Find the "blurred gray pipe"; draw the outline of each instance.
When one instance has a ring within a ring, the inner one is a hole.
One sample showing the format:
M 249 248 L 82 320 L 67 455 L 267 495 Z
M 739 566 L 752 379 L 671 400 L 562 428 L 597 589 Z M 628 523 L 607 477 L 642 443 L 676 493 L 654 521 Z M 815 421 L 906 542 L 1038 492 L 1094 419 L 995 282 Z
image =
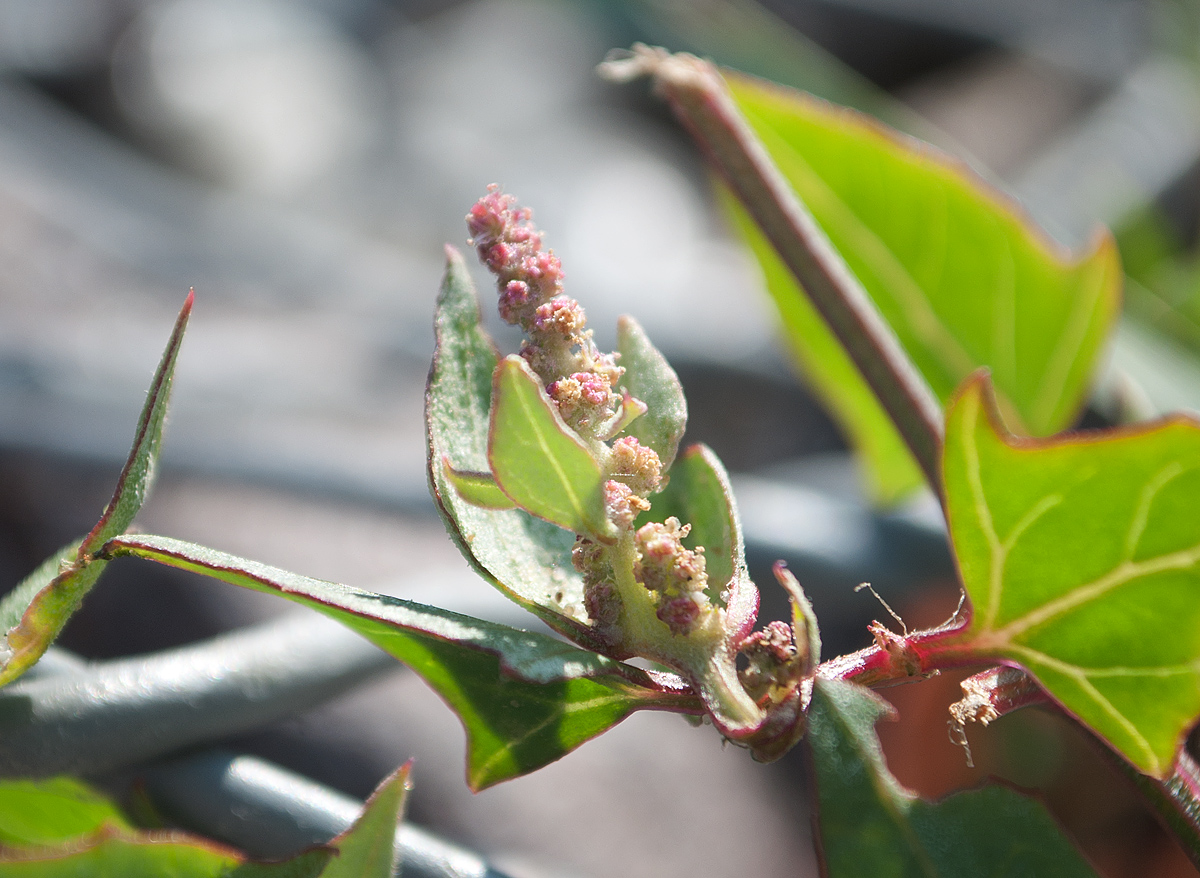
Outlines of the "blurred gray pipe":
M 222 636 L 201 644 L 146 657 L 138 657 L 87 666 L 72 674 L 45 674 L 16 682 L 0 692 L 0 777 L 46 777 L 61 773 L 93 776 L 169 754 L 184 747 L 241 733 L 318 705 L 397 665 L 394 659 L 348 629 L 319 615 L 308 614 Z
M 350 826 L 362 810 L 364 803 L 261 759 L 216 749 L 158 763 L 135 771 L 161 813 L 175 823 L 197 833 L 229 843 L 257 858 L 283 858 L 309 845 L 325 843 Z M 505 878 L 475 854 L 409 823 L 396 830 L 401 860 L 397 874 L 409 878 Z M 66 682 L 89 673 L 88 663 L 66 650 L 52 647 L 23 679 Z M 249 631 L 258 639 L 278 638 L 279 625 Z M 292 636 L 305 632 L 292 628 Z M 337 646 L 326 640 L 322 646 Z
M 257 857 L 276 858 L 287 856 L 306 846 L 326 842 L 349 827 L 362 810 L 363 803 L 261 759 L 220 750 L 211 751 L 150 766 L 142 772 L 146 789 L 156 807 L 171 821 L 227 843 Z M 480 856 L 407 823 L 398 828 L 396 843 L 401 849 L 401 863 L 397 874 L 407 878 L 505 878 Z

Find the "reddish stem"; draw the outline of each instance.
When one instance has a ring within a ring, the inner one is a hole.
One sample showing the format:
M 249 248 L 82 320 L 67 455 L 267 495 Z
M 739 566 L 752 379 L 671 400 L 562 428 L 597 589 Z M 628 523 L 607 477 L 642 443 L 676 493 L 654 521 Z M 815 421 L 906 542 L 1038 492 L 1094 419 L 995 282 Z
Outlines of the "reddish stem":
M 823 662 L 815 673 L 822 678 L 850 681 L 866 686 L 875 686 L 927 677 L 939 671 L 982 663 L 978 652 L 968 647 L 964 641 L 965 622 L 957 616 L 937 628 L 898 635 L 877 621 L 867 627 L 876 640 L 872 646 Z
M 614 59 L 602 66 L 601 74 L 620 80 L 648 74 L 706 156 L 759 226 L 845 349 L 902 436 L 935 492 L 942 496 L 941 457 L 944 430 L 942 406 L 862 286 L 773 161 L 738 108 L 717 68 L 710 62 L 682 53 L 674 55 L 638 44 L 629 57 Z

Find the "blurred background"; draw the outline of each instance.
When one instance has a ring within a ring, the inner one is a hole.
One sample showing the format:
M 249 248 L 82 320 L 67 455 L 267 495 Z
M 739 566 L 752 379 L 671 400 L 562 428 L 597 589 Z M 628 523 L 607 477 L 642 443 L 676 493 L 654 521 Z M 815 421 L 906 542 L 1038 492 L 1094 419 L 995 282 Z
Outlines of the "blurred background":
M 831 655 L 867 644 L 865 624 L 883 610 L 853 585 L 869 579 L 911 626 L 942 621 L 958 600 L 937 511 L 928 498 L 882 513 L 870 510 L 838 430 L 803 389 L 782 349 L 756 266 L 724 224 L 693 148 L 645 86 L 611 87 L 592 73 L 609 48 L 640 40 L 698 54 L 866 110 L 959 156 L 1014 196 L 1063 245 L 1079 246 L 1099 222 L 1116 229 L 1128 273 L 1126 313 L 1085 423 L 1101 425 L 1118 410 L 1200 409 L 1200 6 L 1190 0 L 272 0 L 0 0 L 0 582 L 14 584 L 59 545 L 88 528 L 109 496 L 157 357 L 189 286 L 198 298 L 179 366 L 161 481 L 139 525 L 322 578 L 407 596 L 519 625 L 530 623 L 469 573 L 438 522 L 425 487 L 422 397 L 444 241 L 465 247 L 464 213 L 493 181 L 532 207 L 603 347 L 612 345 L 617 314 L 633 312 L 679 371 L 691 403 L 688 439 L 712 444 L 735 476 L 755 578 L 770 595 L 769 562 L 786 557 L 811 592 Z M 225 744 L 270 758 L 359 797 L 402 760 L 416 756 L 413 820 L 483 852 L 518 878 L 525 876 L 813 875 L 802 757 L 763 767 L 675 717 L 641 714 L 547 770 L 472 797 L 463 784 L 463 739 L 454 717 L 411 675 L 399 669 L 317 710 Z M 970 770 L 944 730 L 956 679 L 888 690 L 902 718 L 880 730 L 901 781 L 934 796 L 997 775 L 1042 792 L 1106 875 L 1194 874 L 1170 841 L 1079 737 L 1051 714 L 1027 711 L 971 736 L 979 769 Z M 141 564 L 117 562 L 61 642 L 91 660 L 154 652 L 290 612 L 281 602 Z M 504 345 L 520 341 L 492 322 Z

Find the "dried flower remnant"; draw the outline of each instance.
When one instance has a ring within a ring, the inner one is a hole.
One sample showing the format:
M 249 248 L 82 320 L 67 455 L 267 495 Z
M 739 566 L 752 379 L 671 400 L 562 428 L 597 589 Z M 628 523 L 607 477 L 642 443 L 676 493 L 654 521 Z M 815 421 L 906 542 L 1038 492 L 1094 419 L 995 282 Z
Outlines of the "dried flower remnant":
M 747 665 L 739 671 L 739 678 L 746 689 L 757 701 L 767 697 L 797 660 L 798 652 L 791 626 L 781 621 L 774 621 L 747 637 L 739 650 L 747 659 Z

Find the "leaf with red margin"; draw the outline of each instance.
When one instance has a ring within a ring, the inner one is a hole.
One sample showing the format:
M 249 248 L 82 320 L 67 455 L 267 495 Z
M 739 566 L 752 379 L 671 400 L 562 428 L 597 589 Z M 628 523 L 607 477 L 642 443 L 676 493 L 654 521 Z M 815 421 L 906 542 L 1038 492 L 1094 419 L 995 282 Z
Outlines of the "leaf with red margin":
M 725 76 L 736 103 L 774 161 L 872 299 L 933 391 L 945 402 L 974 368 L 991 367 L 1011 423 L 1030 435 L 1046 436 L 1068 427 L 1081 408 L 1107 336 L 1119 312 L 1122 273 L 1112 236 L 1100 231 L 1086 250 L 1072 254 L 1051 241 L 1011 200 L 959 160 L 859 113 L 780 86 L 726 71 Z M 858 371 L 761 232 L 729 198 L 738 227 L 762 264 L 769 290 L 780 310 L 788 340 L 805 374 L 861 448 L 878 496 L 891 501 L 922 480 L 900 437 Z
M 574 535 L 523 510 L 484 508 L 466 500 L 447 475 L 447 465 L 457 472 L 489 472 L 488 447 L 493 378 L 500 357 L 482 324 L 478 298 L 463 259 L 458 251 L 447 246 L 447 263 L 434 317 L 436 344 L 427 385 L 425 412 L 429 454 L 428 474 L 431 492 L 450 535 L 463 555 L 479 574 L 517 604 L 533 612 L 554 629 L 584 645 L 599 646 L 583 612 L 583 583 L 570 558 Z
M 1044 440 L 1017 440 L 1003 427 L 987 377 L 979 374 L 966 383 L 948 411 L 944 469 L 950 536 L 973 611 L 969 626 L 955 638 L 970 655 L 1025 666 L 1054 698 L 1142 771 L 1163 779 L 1170 774 L 1177 749 L 1200 712 L 1200 521 L 1195 502 L 1200 493 L 1200 424 L 1182 415 L 1132 429 L 1100 431 Z
M 328 846 L 336 849 L 338 855 L 327 863 L 319 878 L 390 878 L 397 873 L 400 849 L 396 842 L 397 830 L 403 816 L 410 784 L 411 762 L 407 762 L 385 779 L 370 796 L 353 825 L 330 841 Z
M 196 545 L 158 536 L 123 536 L 110 541 L 105 550 L 108 555 L 132 555 L 209 576 L 250 589 L 274 594 L 310 607 L 348 626 L 416 671 L 458 715 L 468 736 L 468 783 L 475 791 L 545 766 L 642 708 L 694 713 L 702 711 L 694 694 L 673 674 L 653 674 L 553 638 L 334 583 L 317 580 Z
M 119 876 L 165 875 L 186 878 L 340 878 L 328 870 L 336 861 L 332 846 L 320 846 L 302 852 L 285 861 L 274 863 L 253 862 L 237 851 L 202 838 L 175 831 L 142 831 L 135 829 L 103 795 L 78 780 L 62 777 L 36 781 L 20 780 L 0 782 L 0 874 L 14 878 L 66 878 L 70 876 L 114 875 Z M 395 836 L 395 820 L 386 833 L 389 844 Z
M 78 544 L 66 547 L 42 565 L 0 601 L 0 625 L 7 635 L 0 647 L 0 686 L 12 682 L 36 662 L 59 634 L 95 583 L 107 562 L 92 557 L 93 553 L 112 537 L 125 532 L 144 503 L 154 479 L 176 362 L 193 304 L 194 294 L 189 292 L 152 381 L 137 426 L 133 445 L 110 502 L 92 531 Z

